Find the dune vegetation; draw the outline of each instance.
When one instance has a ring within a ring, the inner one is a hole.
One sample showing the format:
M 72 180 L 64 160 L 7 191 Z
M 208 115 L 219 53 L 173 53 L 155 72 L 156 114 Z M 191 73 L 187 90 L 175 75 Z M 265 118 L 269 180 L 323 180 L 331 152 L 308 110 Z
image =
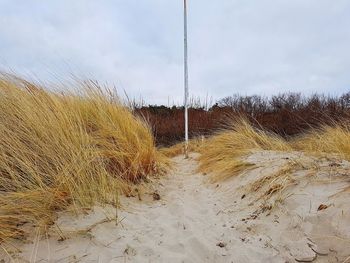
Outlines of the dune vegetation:
M 168 157 L 174 157 L 178 155 L 186 153 L 185 152 L 185 145 L 183 142 L 179 142 L 169 147 L 163 147 L 159 149 L 159 151 Z M 191 152 L 198 152 L 200 148 L 204 142 L 204 136 L 202 137 L 197 137 L 193 138 L 188 141 L 188 151 Z
M 242 157 L 252 151 L 257 150 L 288 151 L 298 151 L 313 155 L 334 155 L 346 160 L 350 160 L 350 126 L 348 122 L 344 121 L 340 121 L 331 125 L 324 125 L 317 129 L 312 129 L 306 133 L 290 139 L 285 139 L 277 135 L 255 127 L 246 119 L 242 118 L 232 121 L 231 126 L 220 131 L 215 135 L 206 139 L 202 145 L 196 149 L 201 153 L 199 159 L 201 172 L 213 174 L 213 181 L 215 181 L 232 176 L 252 166 L 248 161 L 242 161 Z
M 232 123 L 229 127 L 219 132 L 211 138 L 207 139 L 200 149 L 201 156 L 199 158 L 200 164 L 199 168 L 201 172 L 210 173 L 214 173 L 213 182 L 236 174 L 252 165 L 248 162 L 242 161 L 241 157 L 253 150 L 266 150 L 287 151 L 292 150 L 291 146 L 282 138 L 275 134 L 264 131 L 253 127 L 244 117 L 232 122 Z
M 46 226 L 52 223 L 55 217 L 55 212 L 71 207 L 77 209 L 90 207 L 97 202 L 116 205 L 119 192 L 128 191 L 128 185 L 139 183 L 163 172 L 167 161 L 165 157 L 157 151 L 150 128 L 143 120 L 134 116 L 128 108 L 124 106 L 116 96 L 90 81 L 75 83 L 77 92 L 58 93 L 50 92 L 38 85 L 17 77 L 3 74 L 0 79 L 0 243 L 5 242 L 10 238 L 24 238 L 27 234 L 21 226 L 28 223 L 37 226 Z
M 318 129 L 315 129 L 295 139 L 292 143 L 293 147 L 297 150 L 303 151 L 314 154 L 335 154 L 344 159 L 350 160 L 350 126 L 348 122 L 343 121 L 333 125 L 334 126 L 326 125 Z
M 350 91 L 339 96 L 332 96 L 319 94 L 305 95 L 300 93 L 288 92 L 286 93 L 281 93 L 268 97 L 257 95 L 252 95 L 246 96 L 238 94 L 226 97 L 215 101 L 206 99 L 204 100 L 199 98 L 191 100 L 189 104 L 189 134 L 191 138 L 200 135 L 210 136 L 215 134 L 216 130 L 221 128 L 223 123 L 226 123 L 227 116 L 244 116 L 255 123 L 259 123 L 259 127 L 267 131 L 276 133 L 283 137 L 293 137 L 325 124 L 332 126 L 334 123 L 350 117 Z M 151 125 L 156 139 L 156 143 L 160 145 L 169 146 L 183 140 L 184 122 L 184 109 L 182 105 L 172 105 L 164 106 L 148 105 L 143 101 L 133 104 L 136 113 L 147 118 Z

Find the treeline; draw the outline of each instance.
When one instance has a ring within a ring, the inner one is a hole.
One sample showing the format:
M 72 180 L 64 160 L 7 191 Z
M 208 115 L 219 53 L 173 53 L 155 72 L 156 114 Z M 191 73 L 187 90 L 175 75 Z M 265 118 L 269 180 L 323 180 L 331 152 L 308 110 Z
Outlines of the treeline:
M 234 95 L 219 100 L 212 106 L 208 109 L 207 104 L 202 106 L 197 103 L 189 108 L 189 131 L 191 137 L 201 135 L 209 135 L 228 124 L 230 119 L 240 116 L 245 116 L 251 121 L 259 124 L 262 128 L 279 134 L 284 137 L 294 136 L 315 127 L 336 122 L 350 117 L 350 92 L 341 96 L 335 97 L 315 94 L 311 96 L 304 96 L 299 93 L 285 93 L 270 97 L 256 96 L 246 96 Z M 135 107 L 135 112 L 148 120 L 151 125 L 158 145 L 170 145 L 183 139 L 184 135 L 184 108 L 175 106 L 172 107 L 148 105 L 150 106 Z

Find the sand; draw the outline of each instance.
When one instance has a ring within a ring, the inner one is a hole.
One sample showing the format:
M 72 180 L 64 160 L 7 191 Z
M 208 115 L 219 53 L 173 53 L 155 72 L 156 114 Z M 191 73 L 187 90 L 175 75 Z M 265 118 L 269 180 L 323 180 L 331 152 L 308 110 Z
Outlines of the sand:
M 1 262 L 201 262 L 350 262 L 350 163 L 332 158 L 312 158 L 296 152 L 286 153 L 267 151 L 251 153 L 245 160 L 256 165 L 252 168 L 223 182 L 213 184 L 208 182 L 211 175 L 204 175 L 196 172 L 197 166 L 196 153 L 186 160 L 181 156 L 174 157 L 174 170 L 168 175 L 152 184 L 152 188 L 142 195 L 142 202 L 136 198 L 122 198 L 121 203 L 125 206 L 117 212 L 112 206 L 98 207 L 78 217 L 66 212 L 60 214 L 56 223 L 51 228 L 48 235 L 38 239 L 38 231 L 33 228 L 33 236 L 28 243 L 16 242 L 16 247 L 21 251 L 8 255 L 0 251 Z M 57 235 L 57 228 L 63 233 L 61 237 Z M 159 194 L 160 200 L 153 200 L 153 196 L 158 199 L 155 191 Z

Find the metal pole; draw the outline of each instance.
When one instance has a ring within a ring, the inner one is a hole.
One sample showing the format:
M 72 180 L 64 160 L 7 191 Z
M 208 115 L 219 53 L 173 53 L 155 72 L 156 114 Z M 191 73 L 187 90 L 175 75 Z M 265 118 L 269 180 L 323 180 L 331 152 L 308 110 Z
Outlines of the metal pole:
M 189 95 L 188 88 L 188 57 L 187 36 L 187 2 L 188 1 L 184 0 L 184 94 L 185 120 L 185 158 L 188 158 L 188 93 Z

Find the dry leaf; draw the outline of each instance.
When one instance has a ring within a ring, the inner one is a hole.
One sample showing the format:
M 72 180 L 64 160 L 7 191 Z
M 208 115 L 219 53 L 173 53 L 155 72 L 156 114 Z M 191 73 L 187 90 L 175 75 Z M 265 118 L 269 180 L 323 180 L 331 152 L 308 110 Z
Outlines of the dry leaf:
M 317 211 L 319 211 L 324 210 L 328 208 L 328 206 L 324 204 L 322 204 L 318 207 Z

